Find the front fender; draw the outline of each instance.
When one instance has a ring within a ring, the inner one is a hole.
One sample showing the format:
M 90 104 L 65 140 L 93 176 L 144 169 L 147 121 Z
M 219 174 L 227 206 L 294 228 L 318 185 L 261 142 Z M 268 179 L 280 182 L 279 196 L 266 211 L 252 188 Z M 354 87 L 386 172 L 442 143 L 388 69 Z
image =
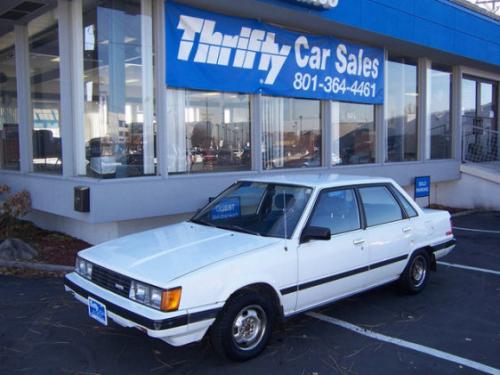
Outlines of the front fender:
M 178 279 L 176 283 L 183 288 L 181 304 L 182 308 L 190 309 L 217 303 L 224 303 L 237 291 L 250 285 L 259 284 L 266 284 L 274 291 L 285 313 L 295 308 L 296 297 L 294 292 L 284 296 L 280 293 L 280 289 L 287 286 L 296 284 L 297 273 L 296 252 L 290 251 L 284 251 L 282 246 L 273 246 L 216 263 Z

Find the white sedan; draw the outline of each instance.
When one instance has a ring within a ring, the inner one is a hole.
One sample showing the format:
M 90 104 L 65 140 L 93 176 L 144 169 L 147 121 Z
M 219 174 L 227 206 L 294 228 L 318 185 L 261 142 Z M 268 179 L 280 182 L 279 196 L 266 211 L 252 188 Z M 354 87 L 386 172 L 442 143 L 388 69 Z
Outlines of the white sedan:
M 216 351 L 234 360 L 245 360 L 256 356 L 265 348 L 276 322 L 284 318 L 389 282 L 398 281 L 401 287 L 412 294 L 425 288 L 431 270 L 436 270 L 436 260 L 450 252 L 455 244 L 449 215 L 446 211 L 422 210 L 392 179 L 333 175 L 287 175 L 237 181 L 188 221 L 120 238 L 79 252 L 75 271 L 65 276 L 65 289 L 88 306 L 88 315 L 106 325 L 110 319 L 122 326 L 136 328 L 175 347 L 200 340 L 208 333 Z

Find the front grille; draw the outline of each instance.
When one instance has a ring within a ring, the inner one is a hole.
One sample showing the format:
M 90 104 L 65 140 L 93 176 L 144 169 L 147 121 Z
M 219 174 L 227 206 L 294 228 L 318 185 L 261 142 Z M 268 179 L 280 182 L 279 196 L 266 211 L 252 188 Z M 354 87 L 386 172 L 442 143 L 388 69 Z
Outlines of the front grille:
M 104 288 L 122 296 L 127 297 L 129 296 L 130 287 L 131 283 L 131 279 L 127 277 L 94 264 L 92 271 L 92 282 Z

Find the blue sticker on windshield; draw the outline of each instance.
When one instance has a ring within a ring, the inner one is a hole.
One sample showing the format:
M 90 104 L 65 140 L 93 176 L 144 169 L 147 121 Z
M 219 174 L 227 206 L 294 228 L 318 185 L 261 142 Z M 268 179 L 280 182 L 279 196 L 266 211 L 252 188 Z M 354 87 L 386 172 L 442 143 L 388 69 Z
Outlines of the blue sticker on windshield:
M 237 217 L 241 215 L 240 199 L 239 197 L 226 197 L 219 202 L 212 208 L 211 213 L 211 220 L 219 220 Z

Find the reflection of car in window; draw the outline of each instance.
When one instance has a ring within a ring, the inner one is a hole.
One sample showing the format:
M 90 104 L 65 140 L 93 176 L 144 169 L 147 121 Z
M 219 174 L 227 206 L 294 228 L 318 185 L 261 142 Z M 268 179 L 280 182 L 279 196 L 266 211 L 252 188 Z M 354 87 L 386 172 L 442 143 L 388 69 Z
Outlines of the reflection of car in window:
M 76 271 L 65 276 L 65 288 L 88 306 L 89 315 L 105 325 L 110 319 L 125 327 L 133 327 L 173 345 L 178 346 L 200 340 L 208 333 L 216 351 L 234 360 L 245 360 L 257 356 L 266 346 L 276 322 L 283 318 L 389 282 L 397 282 L 402 289 L 410 293 L 418 293 L 426 286 L 431 270 L 436 270 L 436 260 L 450 252 L 455 242 L 451 229 L 450 216 L 446 211 L 423 210 L 391 179 L 383 178 L 308 174 L 304 175 L 273 175 L 235 183 L 201 209 L 191 220 L 114 240 L 80 252 L 77 260 Z
M 116 173 L 116 167 L 122 164 L 117 161 L 117 155 L 120 155 L 122 150 L 119 145 L 116 144 L 111 137 L 101 137 L 97 138 L 94 138 L 89 141 L 86 150 L 86 157 L 89 162 L 87 169 L 87 174 L 93 176 L 106 178 L 107 177 L 115 177 Z

